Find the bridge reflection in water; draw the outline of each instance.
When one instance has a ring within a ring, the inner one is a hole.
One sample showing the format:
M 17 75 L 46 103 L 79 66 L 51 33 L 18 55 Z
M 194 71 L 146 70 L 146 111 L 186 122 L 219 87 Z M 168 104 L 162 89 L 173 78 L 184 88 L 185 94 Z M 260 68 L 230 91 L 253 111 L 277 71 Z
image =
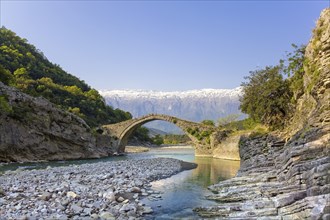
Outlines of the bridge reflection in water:
M 201 157 L 195 157 L 194 162 L 198 164 L 197 168 L 193 170 L 193 173 L 191 177 L 193 179 L 201 185 L 205 187 L 209 186 L 209 185 L 217 183 L 220 181 L 234 177 L 239 169 L 240 163 L 239 161 L 226 160 L 220 159 Z

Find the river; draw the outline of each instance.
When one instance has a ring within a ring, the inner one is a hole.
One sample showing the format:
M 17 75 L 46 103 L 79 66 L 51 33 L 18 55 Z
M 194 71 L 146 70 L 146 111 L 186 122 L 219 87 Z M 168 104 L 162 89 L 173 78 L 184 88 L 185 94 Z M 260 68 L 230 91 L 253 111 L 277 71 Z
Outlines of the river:
M 194 149 L 188 146 L 182 147 L 171 146 L 171 147 L 152 148 L 149 152 L 126 154 L 128 155 L 117 157 L 113 157 L 91 160 L 61 161 L 55 162 L 33 163 L 11 164 L 0 166 L 0 173 L 7 170 L 22 169 L 41 169 L 50 166 L 65 166 L 73 164 L 93 163 L 103 161 L 111 161 L 139 159 L 145 158 L 164 157 L 174 158 L 198 164 L 196 169 L 181 172 L 169 178 L 163 179 L 152 183 L 153 190 L 162 192 L 159 198 L 154 200 L 149 197 L 142 199 L 142 202 L 149 206 L 154 210 L 153 214 L 145 216 L 148 219 L 180 219 L 184 218 L 191 219 L 198 219 L 198 216 L 191 210 L 195 207 L 200 206 L 207 206 L 216 205 L 215 201 L 209 201 L 204 198 L 206 195 L 211 193 L 207 188 L 207 186 L 232 177 L 234 176 L 239 168 L 239 162 L 211 158 L 197 157 L 194 156 Z

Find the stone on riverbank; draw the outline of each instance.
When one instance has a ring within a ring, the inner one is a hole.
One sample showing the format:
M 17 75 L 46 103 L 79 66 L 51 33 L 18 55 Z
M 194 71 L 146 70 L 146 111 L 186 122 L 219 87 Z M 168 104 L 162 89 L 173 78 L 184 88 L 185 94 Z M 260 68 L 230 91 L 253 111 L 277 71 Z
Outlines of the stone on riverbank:
M 188 168 L 194 168 L 189 163 L 174 159 L 164 158 L 153 158 L 155 159 L 134 160 L 115 162 L 103 162 L 91 164 L 75 165 L 71 165 L 67 167 L 56 167 L 43 170 L 33 170 L 17 172 L 11 172 L 0 176 L 0 185 L 2 186 L 4 194 L 1 198 L 0 203 L 0 219 L 19 219 L 24 217 L 34 219 L 47 219 L 51 218 L 60 219 L 65 219 L 69 218 L 76 219 L 91 219 L 95 218 L 106 219 L 128 219 L 141 218 L 142 214 L 152 213 L 152 209 L 144 206 L 139 200 L 140 196 L 149 195 L 151 181 L 168 177 Z

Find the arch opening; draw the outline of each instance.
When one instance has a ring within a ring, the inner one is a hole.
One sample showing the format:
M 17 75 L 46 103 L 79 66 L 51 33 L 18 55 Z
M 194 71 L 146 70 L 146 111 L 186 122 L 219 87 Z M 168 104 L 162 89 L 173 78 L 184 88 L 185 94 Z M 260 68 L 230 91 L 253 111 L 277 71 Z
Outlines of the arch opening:
M 168 145 L 166 146 L 174 145 L 172 146 L 183 145 L 192 145 L 191 140 L 184 132 L 181 128 L 174 124 L 166 121 L 158 120 L 148 122 L 142 125 L 132 132 L 131 136 L 128 137 L 128 146 L 140 146 L 145 144 L 153 146 Z M 127 146 L 126 149 L 127 151 Z
M 124 153 L 125 151 L 125 147 L 127 146 L 129 138 L 131 137 L 134 132 L 135 131 L 140 127 L 150 122 L 155 121 L 164 121 L 172 124 L 176 126 L 190 139 L 192 143 L 196 143 L 196 138 L 190 134 L 184 126 L 180 125 L 180 124 L 176 118 L 172 117 L 168 117 L 164 118 L 160 117 L 152 117 L 148 118 L 145 118 L 140 120 L 133 123 L 125 129 L 124 130 L 120 136 L 119 141 L 120 139 L 118 150 L 119 153 Z

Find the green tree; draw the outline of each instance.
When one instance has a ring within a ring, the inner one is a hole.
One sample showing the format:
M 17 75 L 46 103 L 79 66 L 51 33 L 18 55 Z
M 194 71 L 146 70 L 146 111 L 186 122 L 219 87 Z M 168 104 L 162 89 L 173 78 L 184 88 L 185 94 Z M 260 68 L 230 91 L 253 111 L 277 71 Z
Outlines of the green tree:
M 12 75 L 9 70 L 5 69 L 1 64 L 0 66 L 0 81 L 7 85 L 10 85 L 14 83 L 14 79 Z
M 161 137 L 158 133 L 152 140 L 154 144 L 158 145 L 158 146 L 164 143 L 164 141 L 162 137 L 162 135 Z
M 288 78 L 290 86 L 291 91 L 292 89 L 293 95 L 293 101 L 295 101 L 303 94 L 304 90 L 303 80 L 303 76 L 305 72 L 304 70 L 305 54 L 306 46 L 304 45 L 298 46 L 294 44 L 292 44 L 293 50 L 294 48 L 293 52 L 287 52 L 286 55 L 287 56 L 286 60 L 280 60 L 280 64 L 283 65 L 283 72 L 290 78 Z
M 17 78 L 28 78 L 29 76 L 29 75 L 26 69 L 24 68 L 20 68 L 15 71 L 14 72 L 14 76 Z
M 142 126 L 138 128 L 134 131 L 134 132 L 131 137 L 137 137 L 140 141 L 151 142 L 152 142 L 152 140 L 149 136 L 149 131 L 146 127 Z
M 263 69 L 261 69 L 250 72 L 250 76 L 244 78 L 248 81 L 242 83 L 243 91 L 243 95 L 240 99 L 240 107 L 241 111 L 247 114 L 255 121 L 260 122 L 268 126 L 272 129 L 280 128 L 284 125 L 285 121 L 289 116 L 290 111 L 291 107 L 290 102 L 292 95 L 289 85 L 288 81 L 283 79 L 281 72 L 283 68 L 279 65 L 274 67 L 268 66 Z

